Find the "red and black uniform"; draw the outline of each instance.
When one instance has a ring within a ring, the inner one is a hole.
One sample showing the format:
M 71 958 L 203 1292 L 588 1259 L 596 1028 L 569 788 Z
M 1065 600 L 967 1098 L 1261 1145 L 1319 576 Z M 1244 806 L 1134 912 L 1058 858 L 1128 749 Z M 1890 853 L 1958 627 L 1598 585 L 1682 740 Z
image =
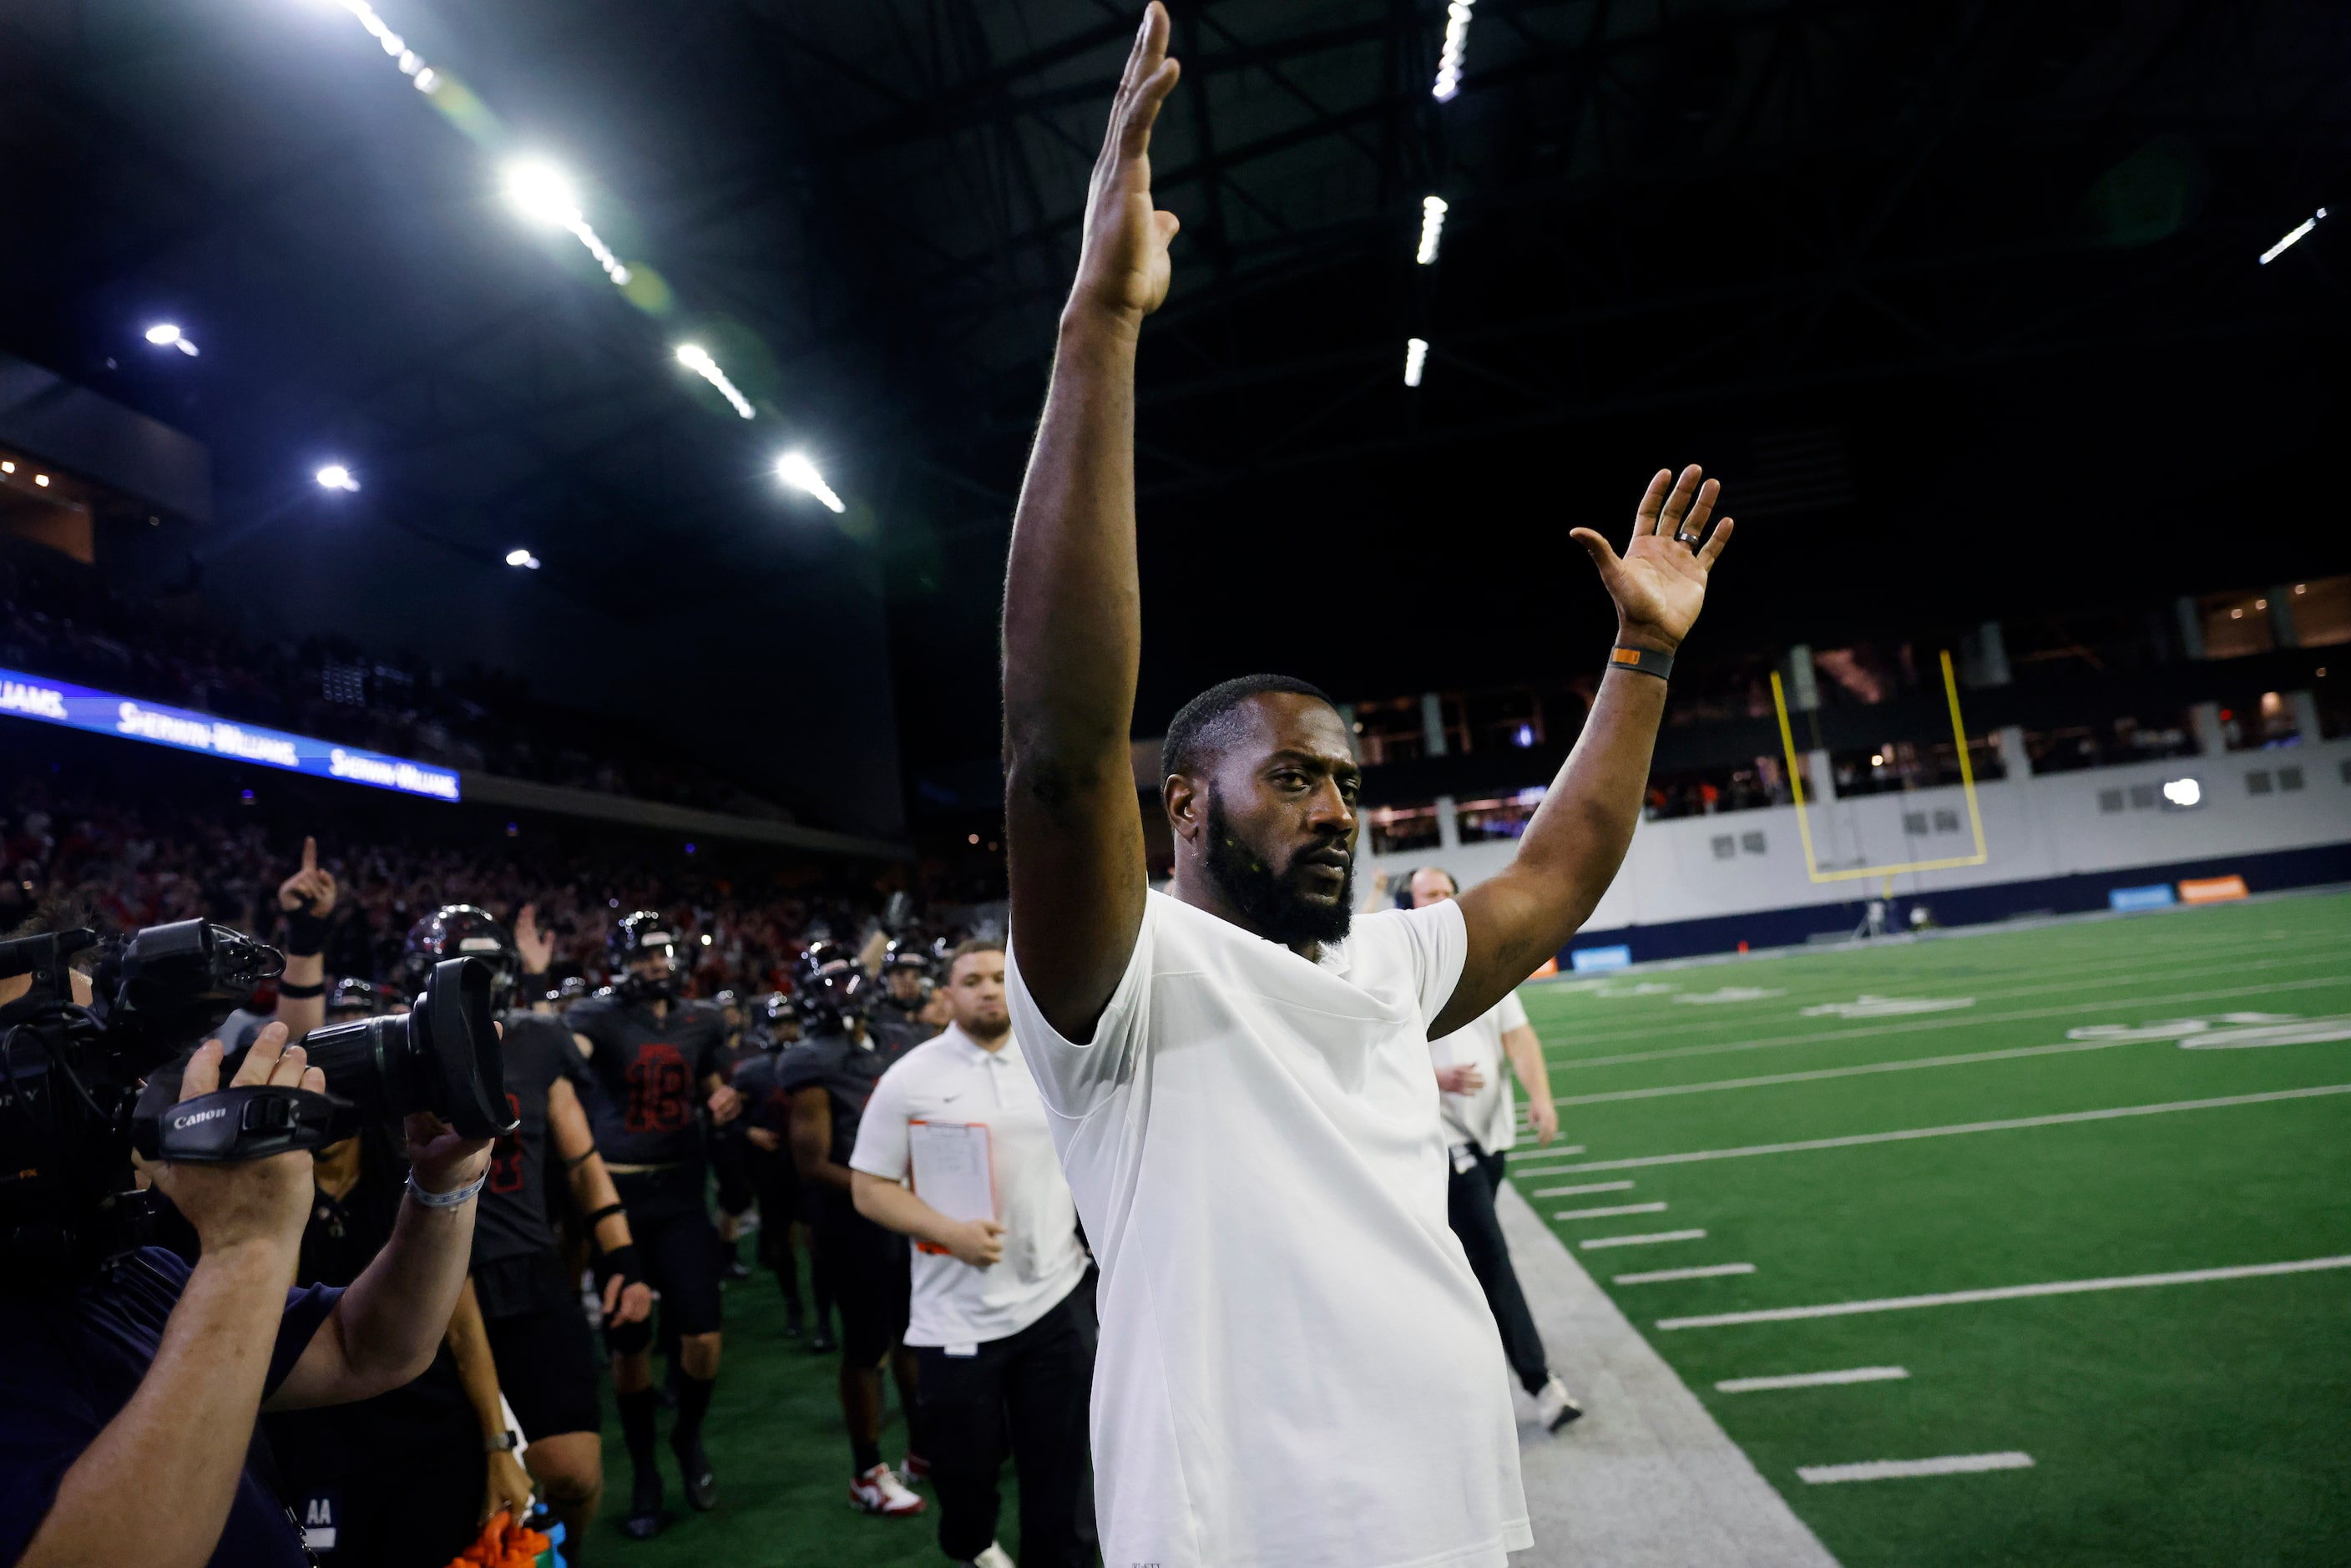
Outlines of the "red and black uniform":
M 643 1167 L 612 1173 L 648 1281 L 661 1293 L 664 1320 L 685 1336 L 720 1330 L 720 1245 L 708 1214 L 701 1112 L 704 1080 L 717 1071 L 726 1032 L 720 1011 L 705 1002 L 672 1002 L 659 1018 L 651 1004 L 614 996 L 592 997 L 578 1004 L 563 1018 L 569 1030 L 590 1040 L 586 1106 L 599 1152 L 610 1166 Z
M 576 1290 L 567 1279 L 560 1247 L 549 1218 L 549 1173 L 561 1163 L 549 1157 L 549 1101 L 554 1082 L 568 1078 L 586 1101 L 590 1079 L 565 1021 L 549 1015 L 517 1010 L 504 1015 L 502 1046 L 509 1113 L 519 1121 L 514 1132 L 497 1140 L 479 1203 L 473 1242 L 472 1273 L 501 1386 L 529 1442 L 555 1434 L 600 1430 L 594 1347 Z
M 878 1366 L 904 1333 L 908 1321 L 911 1290 L 909 1241 L 858 1213 L 849 1191 L 825 1183 L 806 1183 L 808 1211 L 814 1239 L 816 1273 L 840 1307 L 844 1354 L 852 1364 Z M 831 1134 L 831 1161 L 846 1167 L 853 1151 L 863 1111 L 881 1075 L 904 1051 L 870 1032 L 862 1040 L 836 1032 L 813 1034 L 776 1059 L 772 1075 L 778 1094 L 786 1102 L 803 1087 L 821 1087 L 830 1101 Z

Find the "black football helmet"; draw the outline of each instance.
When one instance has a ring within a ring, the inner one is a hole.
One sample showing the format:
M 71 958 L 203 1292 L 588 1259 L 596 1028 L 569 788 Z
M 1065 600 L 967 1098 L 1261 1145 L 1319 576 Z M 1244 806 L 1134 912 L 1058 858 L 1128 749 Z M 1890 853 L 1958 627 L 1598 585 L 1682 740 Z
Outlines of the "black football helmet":
M 455 957 L 475 957 L 489 967 L 492 977 L 491 1001 L 500 1010 L 511 1005 L 522 967 L 518 951 L 508 931 L 483 908 L 469 904 L 448 904 L 420 919 L 408 933 L 402 962 L 402 980 L 412 992 L 422 992 L 435 963 Z
M 684 971 L 672 923 L 654 911 L 638 910 L 623 916 L 611 928 L 605 946 L 612 989 L 629 1000 L 674 999 L 681 990 Z M 634 966 L 647 959 L 659 959 L 664 966 L 661 974 L 649 977 L 639 973 Z
M 795 967 L 792 1002 L 805 1033 L 839 1033 L 846 1030 L 852 1019 L 862 1018 L 867 1004 L 868 988 L 866 977 L 852 953 L 831 941 L 811 942 Z
M 326 1017 L 329 1022 L 342 1022 L 356 1019 L 381 1016 L 390 1011 L 397 998 L 389 988 L 358 977 L 345 977 L 336 982 L 326 1000 Z

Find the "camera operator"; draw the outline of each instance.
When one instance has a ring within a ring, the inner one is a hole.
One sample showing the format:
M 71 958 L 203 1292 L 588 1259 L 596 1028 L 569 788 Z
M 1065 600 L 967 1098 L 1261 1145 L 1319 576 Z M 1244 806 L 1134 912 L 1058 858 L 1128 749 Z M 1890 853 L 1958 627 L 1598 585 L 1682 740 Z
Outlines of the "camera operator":
M 121 1563 L 146 1568 L 298 1568 L 308 1561 L 294 1520 L 268 1495 L 249 1455 L 257 1413 L 345 1403 L 373 1396 L 413 1379 L 431 1363 L 459 1294 L 489 1142 L 462 1138 L 433 1116 L 414 1115 L 405 1124 L 411 1173 L 390 1242 L 348 1289 L 289 1290 L 314 1193 L 311 1155 L 301 1149 L 241 1164 L 148 1164 L 147 1174 L 196 1228 L 204 1249 L 193 1269 L 157 1249 L 134 1249 L 78 1281 L 44 1284 L 13 1274 L 0 1292 L 0 1560 L 26 1568 Z M 325 1078 L 273 1023 L 234 1072 L 232 1083 L 324 1091 Z M 182 1075 L 183 1102 L 217 1090 L 224 1051 L 215 1039 L 196 1051 Z M 0 980 L 0 1007 L 25 996 L 31 983 L 23 976 Z M 75 977 L 75 1000 L 89 1002 L 88 982 Z

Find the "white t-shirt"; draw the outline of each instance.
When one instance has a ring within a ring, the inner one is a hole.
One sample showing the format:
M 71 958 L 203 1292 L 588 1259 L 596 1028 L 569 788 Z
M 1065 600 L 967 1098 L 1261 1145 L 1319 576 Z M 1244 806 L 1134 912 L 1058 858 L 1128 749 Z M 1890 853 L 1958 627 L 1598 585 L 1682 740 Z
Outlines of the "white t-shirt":
M 1440 1093 L 1440 1105 L 1449 1145 L 1473 1141 L 1487 1154 L 1504 1152 L 1515 1145 L 1515 1109 L 1508 1063 L 1501 1041 L 1504 1032 L 1529 1025 L 1528 1014 L 1515 991 L 1489 1011 L 1456 1031 L 1430 1043 L 1429 1053 L 1434 1069 L 1464 1064 L 1475 1066 L 1484 1080 L 1483 1087 L 1470 1094 Z
M 1071 1293 L 1088 1267 L 1071 1196 L 1057 1160 L 1044 1104 L 1015 1037 L 989 1053 L 956 1025 L 914 1048 L 883 1073 L 865 1108 L 850 1163 L 852 1169 L 891 1181 L 904 1181 L 910 1173 L 908 1124 L 914 1120 L 986 1124 L 1005 1252 L 998 1264 L 983 1270 L 917 1248 L 913 1253 L 911 1316 L 903 1342 L 909 1345 L 956 1347 L 1003 1339 L 1029 1326 Z
M 1011 1009 L 1050 1111 L 1061 1160 L 1102 1272 L 1092 1427 L 1103 1562 L 1171 1568 L 1501 1568 L 1507 1552 L 1531 1545 L 1506 1369 L 1494 1321 L 1447 1218 L 1447 1158 L 1427 1051 L 1426 1023 L 1449 998 L 1463 967 L 1467 933 L 1456 904 L 1363 915 L 1320 965 L 1170 896 L 1150 894 L 1130 965 L 1086 1046 L 1061 1040 L 1040 1015 L 1019 977 L 1017 934 L 1008 969 Z

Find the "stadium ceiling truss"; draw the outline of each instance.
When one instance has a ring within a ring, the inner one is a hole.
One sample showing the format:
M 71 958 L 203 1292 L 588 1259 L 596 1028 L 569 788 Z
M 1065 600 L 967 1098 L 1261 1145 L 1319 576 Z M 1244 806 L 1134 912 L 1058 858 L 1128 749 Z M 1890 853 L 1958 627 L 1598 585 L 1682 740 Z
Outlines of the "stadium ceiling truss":
M 1447 14 L 1436 0 L 1175 0 L 1176 48 L 1186 72 L 1154 145 L 1158 196 L 1184 218 L 1175 296 L 1150 329 L 1140 471 L 1146 492 L 1180 495 L 1380 454 L 2128 347 L 2295 331 L 2346 305 L 2342 271 L 2315 257 L 2287 279 L 2251 263 L 2351 165 L 2351 19 L 2331 0 L 2182 0 L 2053 7 L 2036 0 L 1475 0 L 1460 95 L 1441 104 L 1429 92 Z M 680 289 L 756 329 L 797 396 L 843 449 L 866 453 L 866 496 L 886 508 L 893 485 L 939 480 L 977 532 L 1002 528 L 1074 259 L 1087 175 L 1137 12 L 1126 0 L 876 0 L 824 8 L 759 0 L 680 8 L 536 0 L 505 19 L 501 47 L 584 84 L 632 83 L 650 117 L 636 168 L 619 171 Z M 444 517 L 611 517 L 614 539 L 647 511 L 695 507 L 748 471 L 739 431 L 691 402 L 663 371 L 664 329 L 611 310 L 583 333 L 576 283 L 551 273 L 542 286 L 468 298 L 462 326 L 410 340 L 388 324 L 350 366 L 281 395 L 338 399 L 425 476 L 463 449 L 466 478 L 408 477 L 419 505 Z M 121 113 L 101 84 L 124 65 L 18 35 L 41 67 L 38 97 L 185 185 L 183 198 L 83 266 L 136 271 L 236 233 L 298 256 L 305 240 L 271 214 L 340 156 L 335 138 L 256 180 L 210 175 Z M 1413 264 L 1423 197 L 1451 204 L 1437 263 Z M 1402 388 L 1404 341 L 1430 340 L 1427 385 Z

